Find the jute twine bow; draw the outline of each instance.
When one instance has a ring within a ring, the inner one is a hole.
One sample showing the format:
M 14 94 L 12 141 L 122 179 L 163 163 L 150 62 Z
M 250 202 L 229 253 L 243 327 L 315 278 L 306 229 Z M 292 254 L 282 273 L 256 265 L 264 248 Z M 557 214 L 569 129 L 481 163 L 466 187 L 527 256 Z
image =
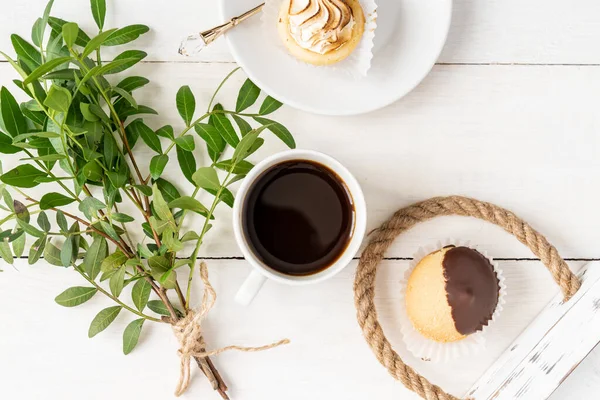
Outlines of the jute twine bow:
M 201 261 L 200 268 L 200 276 L 204 286 L 204 292 L 201 307 L 196 311 L 190 310 L 185 317 L 176 322 L 172 327 L 174 333 L 180 344 L 180 348 L 178 351 L 180 358 L 180 375 L 174 395 L 179 396 L 186 391 L 190 383 L 190 363 L 192 357 L 202 358 L 216 355 L 229 350 L 238 350 L 244 352 L 256 352 L 271 349 L 291 342 L 286 339 L 264 346 L 256 347 L 228 346 L 211 351 L 206 351 L 206 344 L 203 337 L 201 325 L 202 321 L 215 304 L 216 298 L 216 293 L 208 278 L 208 269 L 205 263 Z
M 499 226 L 530 248 L 549 270 L 567 301 L 576 293 L 580 286 L 580 282 L 547 239 L 513 213 L 495 205 L 468 198 L 457 196 L 432 198 L 399 210 L 386 222 L 372 233 L 371 240 L 361 256 L 355 279 L 354 287 L 357 318 L 366 339 L 379 361 L 395 379 L 400 380 L 406 387 L 428 400 L 459 400 L 454 396 L 449 394 L 439 387 L 431 383 L 406 364 L 394 350 L 385 335 L 379 323 L 374 302 L 376 270 L 386 251 L 397 236 L 419 223 L 439 216 L 454 215 L 475 217 Z

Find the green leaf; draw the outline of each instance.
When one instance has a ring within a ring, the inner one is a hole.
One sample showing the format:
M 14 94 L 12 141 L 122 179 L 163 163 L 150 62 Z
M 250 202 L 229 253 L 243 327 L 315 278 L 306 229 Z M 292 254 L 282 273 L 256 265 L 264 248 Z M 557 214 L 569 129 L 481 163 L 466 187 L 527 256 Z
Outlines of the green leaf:
M 161 175 L 169 160 L 169 157 L 165 154 L 160 154 L 162 155 L 157 155 L 152 158 L 149 167 L 150 172 L 152 179 L 158 179 Z
M 72 97 L 71 92 L 67 89 L 56 85 L 52 85 L 44 102 L 44 105 L 48 107 L 57 112 L 67 113 L 72 101 Z
M 49 61 L 43 64 L 37 68 L 22 82 L 26 86 L 50 72 L 59 66 L 63 64 L 68 63 L 72 60 L 72 57 L 61 57 Z
M 209 214 L 209 210 L 197 200 L 191 197 L 187 196 L 183 196 L 170 202 L 169 205 L 170 208 L 179 208 L 185 210 L 189 210 L 205 216 Z
M 74 307 L 82 304 L 86 302 L 92 298 L 97 292 L 97 288 L 93 287 L 71 287 L 63 292 L 55 298 L 55 302 L 62 306 L 67 307 Z
M 61 260 L 60 254 L 60 250 L 49 241 L 46 244 L 44 251 L 44 257 L 45 261 L 52 265 L 57 266 L 63 266 Z
M 0 153 L 5 154 L 14 154 L 23 150 L 21 148 L 12 145 L 12 139 L 8 136 L 0 132 Z
M 78 250 L 74 247 L 74 241 L 72 236 L 68 236 L 65 240 L 61 249 L 60 253 L 60 257 L 62 266 L 67 267 L 71 266 L 74 260 L 74 251 Z
M 59 210 L 59 211 L 56 212 L 56 220 L 58 225 L 61 230 L 61 231 L 66 232 L 68 231 L 68 224 L 65 216 L 63 212 Z
M 25 222 L 29 223 L 30 219 L 30 214 L 28 208 L 22 203 L 14 199 L 13 204 L 13 208 L 16 218 Z
M 159 235 L 163 233 L 163 231 L 170 227 L 174 227 L 174 222 L 170 221 L 164 221 L 157 218 L 153 216 L 152 215 L 149 219 L 151 229 L 145 230 L 145 232 L 150 238 L 154 238 L 153 237 L 152 229 L 158 233 Z
M 192 241 L 196 241 L 199 239 L 199 235 L 196 232 L 192 231 L 187 231 L 189 232 L 185 233 L 181 239 L 182 242 Z
M 44 251 L 47 239 L 47 236 L 43 236 L 35 241 L 30 248 L 28 258 L 28 264 L 31 265 L 35 264 L 40 258 Z
M 165 305 L 161 300 L 151 300 L 147 302 L 147 307 L 154 312 L 160 315 L 169 316 L 170 316 L 170 313 L 168 309 Z
M 151 290 L 151 285 L 147 280 L 143 279 L 139 279 L 133 287 L 132 292 L 132 297 L 133 303 L 140 312 L 142 312 L 146 306 L 148 302 L 150 296 Z
M 45 236 L 45 233 L 39 230 L 32 225 L 20 219 L 17 219 L 17 224 L 28 234 L 35 237 L 41 237 Z
M 157 130 L 156 133 L 158 136 L 174 140 L 174 132 L 173 127 L 169 125 L 165 125 Z
M 133 351 L 136 346 L 138 342 L 141 331 L 145 320 L 144 318 L 140 318 L 131 322 L 126 328 L 123 335 L 123 352 L 126 356 Z
M 137 115 L 145 114 L 149 114 L 158 115 L 157 111 L 147 106 L 143 105 L 138 105 L 138 107 L 137 108 L 129 107 L 119 111 L 118 112 L 119 117 L 123 120 L 130 116 Z
M 193 184 L 193 175 L 196 169 L 196 162 L 193 153 L 182 149 L 181 147 L 177 146 L 176 148 L 177 158 L 182 172 L 187 179 Z
M 89 196 L 84 199 L 79 205 L 78 208 L 85 216 L 88 220 L 92 220 L 95 217 L 97 217 L 97 211 L 106 208 L 106 205 L 99 200 L 93 197 Z
M 195 145 L 194 138 L 191 136 L 183 136 L 176 139 L 175 142 L 177 146 L 186 151 L 191 152 L 195 149 Z
M 45 210 L 53 208 L 59 207 L 70 204 L 75 201 L 75 199 L 65 196 L 59 193 L 53 193 L 48 193 L 43 196 L 40 200 L 40 209 Z
M 39 18 L 36 22 L 32 30 L 32 39 L 35 45 L 39 47 L 43 41 L 45 29 L 48 22 L 49 15 L 53 4 L 54 0 L 50 0 L 47 4 L 42 18 Z
M 153 130 L 146 125 L 144 123 L 141 119 L 134 121 L 135 125 L 134 126 L 138 133 L 141 137 L 144 142 L 153 150 L 158 153 L 162 153 L 162 146 L 159 138 Z
M 16 258 L 20 258 L 23 255 L 25 247 L 26 241 L 26 236 L 27 235 L 23 234 L 17 238 L 13 240 L 12 245 L 13 252 Z
M 147 196 L 151 196 L 152 194 L 152 188 L 146 185 L 133 185 L 133 187 L 134 187 L 140 191 L 143 194 Z
M 110 181 L 115 188 L 119 188 L 124 187 L 127 182 L 127 176 L 121 173 L 111 171 L 106 173 Z
M 52 29 L 54 31 L 58 33 L 62 33 L 62 28 L 67 22 L 67 21 L 54 17 L 48 17 L 48 23 Z M 84 47 L 89 42 L 90 38 L 83 30 L 79 29 L 79 30 L 75 44 Z
M 230 207 L 233 207 L 234 203 L 234 197 L 232 193 L 227 188 L 223 188 L 219 197 L 219 199 Z M 208 189 L 205 188 L 205 190 L 214 196 L 216 196 L 218 190 Z
M 112 91 L 117 94 L 123 99 L 129 103 L 133 108 L 137 109 L 138 105 L 136 101 L 132 95 L 128 92 L 118 87 L 114 87 L 113 86 Z
M 40 212 L 37 218 L 37 223 L 40 228 L 45 232 L 49 232 L 51 228 L 51 224 L 45 212 L 41 211 L 43 212 Z
M 153 256 L 154 255 L 148 248 L 148 247 L 139 243 L 137 245 L 138 254 L 143 258 L 149 258 Z
M 4 86 L 0 90 L 0 105 L 2 120 L 7 132 L 13 137 L 27 132 L 28 130 L 26 121 L 18 104 L 12 94 Z
M 11 37 L 11 41 L 19 60 L 21 60 L 32 70 L 40 66 L 41 64 L 41 55 L 39 51 L 32 45 L 24 39 L 18 35 L 14 34 Z
M 101 266 L 103 261 L 106 257 L 108 253 L 108 244 L 105 238 L 100 236 L 96 236 L 93 241 L 89 249 L 86 253 L 82 265 L 85 271 L 92 280 L 95 280 L 101 270 Z
M 94 122 L 99 120 L 99 117 L 90 110 L 90 104 L 82 102 L 80 104 L 80 110 L 86 121 Z
M 133 77 L 128 77 L 124 79 L 118 83 L 117 87 L 122 89 L 127 92 L 131 92 L 148 84 L 150 82 L 147 78 L 136 76 L 131 76 Z
M 44 161 L 48 162 L 57 161 L 64 159 L 66 159 L 66 156 L 61 154 L 50 154 L 42 156 L 27 158 L 22 159 L 20 160 L 35 161 Z
M 110 278 L 109 283 L 109 287 L 112 293 L 115 297 L 119 297 L 123 289 L 126 269 L 125 265 L 119 268 Z
M 102 262 L 100 268 L 102 272 L 106 272 L 114 270 L 123 265 L 128 259 L 126 255 L 119 250 L 105 258 Z
M 289 147 L 293 149 L 296 145 L 295 141 L 289 130 L 279 123 L 265 118 L 258 117 L 254 117 L 254 120 L 258 122 L 264 126 L 273 133 Z
M 95 50 L 99 49 L 102 44 L 108 39 L 110 35 L 117 31 L 115 29 L 111 29 L 104 32 L 100 33 L 95 37 L 91 39 L 85 47 L 82 53 L 81 57 L 84 58 L 92 54 Z
M 259 114 L 263 115 L 267 115 L 275 111 L 281 107 L 282 103 L 275 99 L 270 96 L 267 96 L 260 107 Z
M 216 128 L 223 139 L 231 146 L 235 148 L 239 142 L 239 139 L 234 129 L 232 124 L 225 113 L 217 112 L 212 114 L 209 121 Z M 218 104 L 213 107 L 213 112 L 218 111 L 222 111 L 223 107 L 219 104 Z
M 95 21 L 99 29 L 102 30 L 104 26 L 106 14 L 106 4 L 105 0 L 91 0 L 91 4 L 92 14 Z
M 112 215 L 112 219 L 117 222 L 123 223 L 127 223 L 132 222 L 135 220 L 134 218 L 126 214 L 122 213 L 113 213 Z
M 68 48 L 72 48 L 75 43 L 79 33 L 79 26 L 75 23 L 69 22 L 62 25 L 62 32 L 65 43 Z
M 37 177 L 45 177 L 47 174 L 43 172 L 28 164 L 23 164 L 0 176 L 0 180 L 4 183 L 14 187 L 26 188 L 30 188 L 34 187 L 39 184 L 33 180 Z
M 153 186 L 153 203 L 154 209 L 158 218 L 164 221 L 174 221 L 172 214 L 161 192 L 156 183 Z
M 260 94 L 260 88 L 253 83 L 250 79 L 246 79 L 239 92 L 236 104 L 236 112 L 241 112 L 248 108 L 254 104 L 258 98 Z
M 233 166 L 232 160 L 225 160 L 215 164 L 215 167 L 225 171 L 232 171 L 232 173 L 245 175 L 255 166 L 248 161 L 242 160 L 238 162 Z
M 122 308 L 121 306 L 115 306 L 104 309 L 93 319 L 88 332 L 88 337 L 92 338 L 93 337 L 104 330 L 115 320 Z
M 259 131 L 253 131 L 242 138 L 241 142 L 235 150 L 231 160 L 239 161 L 243 160 L 249 155 L 249 151 L 252 147 L 256 140 L 257 140 L 260 133 Z
M 217 173 L 213 168 L 209 167 L 202 167 L 197 170 L 193 175 L 192 179 L 196 186 L 206 189 L 219 190 L 220 184 Z
M 113 46 L 125 44 L 133 41 L 143 34 L 147 33 L 150 29 L 146 25 L 137 24 L 136 25 L 132 25 L 119 29 L 110 35 L 110 37 L 102 44 L 105 46 Z
M 115 57 L 112 63 L 106 65 L 112 64 L 112 67 L 102 70 L 102 74 L 112 74 L 116 73 L 121 72 L 131 67 L 136 64 L 147 56 L 147 53 L 137 50 L 128 50 Z
M 1 240 L 0 243 L 0 257 L 7 263 L 12 265 L 14 262 L 13 255 L 10 246 L 6 240 Z
M 176 102 L 179 113 L 188 128 L 190 126 L 195 110 L 196 105 L 195 98 L 189 86 L 183 86 L 178 90 L 176 97 Z
M 114 227 L 114 226 L 103 220 L 99 222 L 101 227 L 102 227 L 102 231 L 103 231 L 107 234 L 113 239 L 119 242 L 120 238 Z
M 103 153 L 106 166 L 112 167 L 119 156 L 119 149 L 115 140 L 113 136 L 109 134 L 104 135 L 103 148 Z
M 53 132 L 32 132 L 30 133 L 26 133 L 18 135 L 14 137 L 13 136 L 12 142 L 15 143 L 22 141 L 26 139 L 34 137 L 51 138 L 58 138 L 61 136 L 57 133 Z
M 199 123 L 194 127 L 197 133 L 207 144 L 207 146 L 215 152 L 220 153 L 225 149 L 226 144 L 216 128 L 209 124 Z
M 81 172 L 86 179 L 91 181 L 98 182 L 102 182 L 103 178 L 103 173 L 102 169 L 99 164 L 95 161 L 90 161 L 82 168 Z
M 236 123 L 240 131 L 242 137 L 243 137 L 253 130 L 251 126 L 246 120 L 241 117 L 234 114 L 233 113 L 232 117 Z
M 155 280 L 161 283 L 163 287 L 167 289 L 171 289 L 175 288 L 176 280 L 176 272 L 171 270 L 171 266 L 167 258 L 163 256 L 154 256 L 148 259 L 148 264 L 151 270 L 152 275 Z
M 177 198 L 181 197 L 181 195 L 175 186 L 168 181 L 162 178 L 160 178 L 155 181 L 155 183 L 162 194 L 165 201 L 169 202 Z
M 32 28 L 31 37 L 33 42 L 35 46 L 39 47 L 42 43 L 44 30 L 46 26 L 46 24 L 43 20 L 42 18 L 38 18 L 34 24 Z

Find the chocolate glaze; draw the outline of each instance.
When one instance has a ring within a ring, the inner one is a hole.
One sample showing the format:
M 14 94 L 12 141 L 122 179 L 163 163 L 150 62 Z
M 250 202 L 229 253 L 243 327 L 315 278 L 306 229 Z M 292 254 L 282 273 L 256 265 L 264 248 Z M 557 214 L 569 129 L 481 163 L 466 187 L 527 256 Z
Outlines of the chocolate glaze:
M 454 247 L 446 252 L 442 263 L 446 284 L 447 299 L 452 311 L 452 317 L 454 321 L 456 330 L 463 335 L 468 335 L 480 330 L 488 323 L 497 306 L 499 294 L 499 282 L 493 267 L 489 260 L 475 250 L 465 247 Z

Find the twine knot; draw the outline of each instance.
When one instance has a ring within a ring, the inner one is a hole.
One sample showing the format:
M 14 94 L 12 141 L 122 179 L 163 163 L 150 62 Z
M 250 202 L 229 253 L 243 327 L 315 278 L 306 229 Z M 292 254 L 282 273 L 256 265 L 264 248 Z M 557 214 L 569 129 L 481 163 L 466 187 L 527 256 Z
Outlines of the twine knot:
M 201 306 L 197 311 L 189 310 L 185 317 L 175 322 L 172 326 L 173 332 L 180 344 L 178 352 L 180 359 L 180 376 L 174 395 L 179 396 L 186 391 L 190 383 L 190 365 L 192 357 L 199 358 L 203 358 L 219 354 L 225 351 L 232 350 L 247 352 L 263 351 L 289 343 L 290 341 L 286 339 L 264 346 L 256 347 L 228 346 L 210 351 L 206 351 L 206 344 L 203 337 L 201 325 L 204 318 L 213 307 L 216 300 L 216 293 L 208 278 L 208 269 L 205 263 L 201 261 L 200 266 L 200 276 L 204 286 L 204 292 Z

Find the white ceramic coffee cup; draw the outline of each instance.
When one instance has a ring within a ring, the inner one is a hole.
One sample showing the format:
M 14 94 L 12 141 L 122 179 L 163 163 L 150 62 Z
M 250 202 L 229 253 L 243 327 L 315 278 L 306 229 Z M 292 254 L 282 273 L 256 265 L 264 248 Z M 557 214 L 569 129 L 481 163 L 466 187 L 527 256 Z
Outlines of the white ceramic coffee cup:
M 245 258 L 254 269 L 236 294 L 235 301 L 243 305 L 248 305 L 258 293 L 267 279 L 290 285 L 303 285 L 317 283 L 332 277 L 349 264 L 359 249 L 366 231 L 367 215 L 366 203 L 360 185 L 354 177 L 343 165 L 333 158 L 322 153 L 310 150 L 290 150 L 275 154 L 265 159 L 253 168 L 244 180 L 237 194 L 233 211 L 233 227 L 236 240 Z M 245 199 L 249 189 L 255 181 L 265 171 L 275 165 L 292 160 L 303 160 L 316 162 L 328 168 L 337 174 L 345 185 L 350 195 L 354 211 L 354 224 L 350 239 L 343 253 L 327 268 L 315 274 L 302 276 L 287 275 L 273 269 L 261 261 L 253 252 L 249 246 L 244 234 L 242 225 Z

